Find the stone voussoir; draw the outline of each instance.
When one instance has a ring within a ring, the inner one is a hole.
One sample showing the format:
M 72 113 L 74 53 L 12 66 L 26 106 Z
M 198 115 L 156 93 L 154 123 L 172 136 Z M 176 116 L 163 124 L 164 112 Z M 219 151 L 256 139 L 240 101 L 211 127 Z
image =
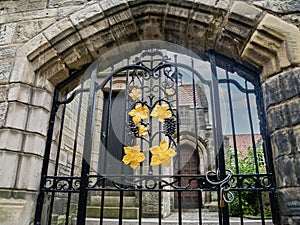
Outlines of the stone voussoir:
M 300 65 L 300 32 L 298 28 L 293 25 L 289 24 L 270 14 L 266 14 L 258 26 L 244 50 L 241 56 L 256 65 L 262 68 L 262 81 L 266 80 L 270 76 L 279 72 L 283 69 L 293 65 L 295 66 Z

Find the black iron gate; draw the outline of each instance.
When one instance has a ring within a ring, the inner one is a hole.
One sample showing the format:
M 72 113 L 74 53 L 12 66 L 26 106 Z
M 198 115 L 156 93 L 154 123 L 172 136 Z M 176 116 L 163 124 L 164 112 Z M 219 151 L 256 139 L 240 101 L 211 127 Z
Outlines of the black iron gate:
M 133 57 L 114 64 L 110 70 L 102 68 L 102 62 L 97 60 L 81 76 L 74 74 L 74 76 L 56 88 L 44 160 L 39 198 L 36 213 L 35 224 L 88 224 L 87 217 L 96 218 L 99 224 L 109 224 L 105 218 L 116 218 L 119 224 L 125 223 L 126 219 L 131 218 L 132 224 L 143 224 L 147 217 L 157 218 L 155 223 L 162 224 L 167 215 L 176 213 L 178 224 L 184 223 L 183 212 L 188 208 L 197 209 L 197 224 L 203 224 L 205 214 L 214 204 L 217 215 L 216 224 L 231 224 L 233 220 L 243 224 L 245 215 L 250 215 L 262 224 L 270 223 L 272 214 L 276 209 L 274 194 L 274 180 L 270 142 L 267 134 L 258 75 L 210 51 L 205 60 L 183 55 L 174 55 L 169 51 L 162 49 L 148 49 Z M 109 199 L 117 203 L 117 208 L 108 205 Z M 246 148 L 242 148 L 240 137 L 243 141 L 248 140 Z M 134 215 L 127 215 L 127 210 L 131 207 Z M 127 206 L 128 196 L 133 201 Z

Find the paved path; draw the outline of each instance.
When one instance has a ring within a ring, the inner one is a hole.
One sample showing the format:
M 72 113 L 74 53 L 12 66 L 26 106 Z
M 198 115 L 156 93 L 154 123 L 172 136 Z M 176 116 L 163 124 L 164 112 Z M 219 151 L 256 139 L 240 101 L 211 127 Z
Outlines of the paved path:
M 198 212 L 183 212 L 182 217 L 183 218 L 182 223 L 184 225 L 199 225 Z M 216 212 L 203 212 L 202 215 L 202 225 L 210 225 L 219 224 L 218 217 L 218 213 Z M 171 214 L 171 215 L 167 217 L 162 219 L 162 224 L 165 225 L 178 225 L 178 212 L 177 214 L 176 212 Z M 158 223 L 158 219 L 156 218 L 143 218 L 142 221 L 142 225 L 157 225 Z M 262 224 L 260 220 L 254 219 L 250 219 L 244 218 L 244 224 L 247 225 L 257 225 Z M 118 220 L 114 219 L 104 219 L 104 225 L 118 225 Z M 139 221 L 135 220 L 129 220 L 125 219 L 122 221 L 122 225 L 137 225 Z M 89 218 L 88 217 L 86 225 L 99 225 L 99 219 Z M 239 218 L 231 218 L 230 223 L 232 225 L 237 225 L 241 224 Z M 267 219 L 265 224 L 267 225 L 271 225 L 273 224 L 270 219 Z M 74 225 L 76 224 L 75 222 Z

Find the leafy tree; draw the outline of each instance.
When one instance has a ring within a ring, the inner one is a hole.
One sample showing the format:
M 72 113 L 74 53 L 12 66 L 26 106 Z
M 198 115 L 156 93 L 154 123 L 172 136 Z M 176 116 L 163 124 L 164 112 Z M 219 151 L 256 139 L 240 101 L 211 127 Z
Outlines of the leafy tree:
M 238 169 L 236 168 L 235 155 L 233 147 L 229 147 L 226 152 L 226 159 L 227 169 L 229 169 L 235 174 L 241 174 L 245 175 L 250 174 L 258 174 L 256 173 L 262 174 L 266 173 L 266 167 L 264 159 L 264 155 L 262 147 L 256 147 L 256 155 L 257 163 L 255 163 L 254 151 L 252 147 L 248 147 L 247 153 L 244 153 L 238 150 L 237 160 L 238 158 Z M 256 216 L 260 214 L 259 205 L 259 193 L 255 191 L 244 191 L 240 193 L 240 198 L 237 196 L 239 195 L 236 191 L 234 194 L 236 199 L 231 203 L 229 205 L 229 212 L 231 216 L 240 216 L 240 206 L 244 215 Z M 244 179 L 244 185 L 255 186 L 254 181 L 251 179 Z M 266 216 L 270 215 L 269 209 L 264 211 Z

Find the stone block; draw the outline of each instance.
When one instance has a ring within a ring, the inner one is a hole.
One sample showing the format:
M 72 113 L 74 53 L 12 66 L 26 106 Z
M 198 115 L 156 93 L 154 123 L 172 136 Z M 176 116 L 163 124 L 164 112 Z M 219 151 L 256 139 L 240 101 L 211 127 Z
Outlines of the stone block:
M 103 19 L 91 25 L 81 29 L 79 32 L 80 35 L 82 39 L 86 39 L 96 34 L 97 33 L 109 28 L 109 24 L 107 19 Z
M 15 102 L 11 102 L 8 104 L 8 108 L 6 121 L 5 125 L 6 127 L 15 128 L 23 130 L 25 129 L 25 127 L 27 120 L 28 110 L 28 106 L 22 103 Z
M 20 161 L 20 168 L 17 175 L 18 178 L 16 184 L 16 188 L 21 189 L 36 191 L 38 191 L 40 183 L 42 166 L 43 161 L 42 158 L 36 157 L 38 156 L 28 155 L 22 155 Z
M 45 108 L 46 110 L 50 111 L 52 107 L 52 103 L 53 99 L 52 94 L 51 94 L 47 91 L 39 89 L 33 89 L 33 93 L 31 101 L 31 105 Z
M 284 155 L 280 157 L 277 158 L 274 162 L 275 172 L 276 182 L 277 188 L 292 187 L 294 187 L 299 186 L 300 182 L 300 174 L 299 170 L 300 166 L 300 154 L 298 153 L 291 153 L 288 155 Z
M 41 19 L 29 20 L 21 21 L 17 23 L 15 34 L 13 39 L 13 43 L 22 43 L 26 42 L 37 35 L 38 34 L 43 30 L 50 26 L 52 24 L 56 22 L 56 19 L 54 18 L 44 18 L 46 19 Z
M 114 13 L 118 11 L 120 11 L 128 8 L 127 0 L 103 0 L 99 2 L 100 6 L 101 7 L 103 11 L 106 16 Z
M 292 218 L 294 217 L 298 217 L 300 214 L 300 197 L 299 195 L 300 191 L 300 187 L 289 187 L 291 188 L 286 188 L 280 189 L 277 191 L 278 197 L 278 204 L 281 216 L 282 225 L 283 224 L 288 224 L 295 225 L 299 224 Z M 298 221 L 299 223 L 299 218 Z
M 36 58 L 32 61 L 32 65 L 35 72 L 36 71 L 40 69 L 43 69 L 43 67 L 48 67 L 48 65 L 47 64 L 54 60 L 59 60 L 59 56 L 55 48 L 49 48 L 44 52 L 39 55 L 40 56 Z
M 7 100 L 8 95 L 9 85 L 0 85 L 0 102 L 3 102 Z
M 292 126 L 300 124 L 300 99 L 297 98 L 287 103 L 287 108 L 289 119 L 290 125 Z
M 50 112 L 49 112 L 42 108 L 36 107 L 30 107 L 30 109 L 28 115 L 28 122 L 26 127 L 26 131 L 34 132 L 40 134 L 44 136 L 46 136 L 49 123 L 50 116 Z
M 100 8 L 99 4 L 92 4 L 76 12 L 71 15 L 70 14 L 70 19 L 73 24 L 76 28 L 78 30 L 80 30 L 104 18 L 104 15 L 101 8 Z
M 0 198 L 0 212 L 1 210 L 0 218 L 1 224 L 4 225 L 19 224 L 22 212 L 24 209 L 26 202 L 24 199 L 19 199 L 9 198 L 11 199 Z
M 5 62 L 0 62 L 0 84 L 4 84 L 8 83 L 10 74 L 11 71 L 13 66 L 13 62 L 11 61 L 3 61 Z
M 297 67 L 287 71 L 278 74 L 266 80 L 262 85 L 263 91 L 265 95 L 265 104 L 267 108 L 271 105 L 277 104 L 283 101 L 285 101 L 295 97 L 299 95 L 300 91 L 300 68 Z
M 19 48 L 17 52 L 17 56 L 23 57 L 21 56 L 27 56 L 30 61 L 31 61 L 36 58 L 40 56 L 39 55 L 47 49 L 51 47 L 50 43 L 49 42 L 43 34 L 39 34 L 33 38 L 21 47 Z
M 241 22 L 247 24 L 251 27 L 251 26 L 256 25 L 257 21 L 261 16 L 263 12 L 262 10 L 254 6 L 242 1 L 235 1 L 230 11 L 230 14 L 229 19 Z
M 174 6 L 170 6 L 169 5 L 168 10 L 166 14 L 167 18 L 169 16 L 175 17 L 179 17 L 182 18 L 187 19 L 189 18 L 192 11 L 191 9 L 183 8 Z
M 64 41 L 67 37 L 68 40 L 68 36 L 74 33 L 75 33 L 75 29 L 71 21 L 67 18 L 66 18 L 57 22 L 43 32 L 43 33 L 49 42 L 53 45 L 60 41 Z M 72 45 L 72 42 L 69 44 Z
M 92 55 L 94 58 L 98 58 L 104 53 L 111 49 L 117 45 L 115 38 L 114 38 L 109 30 L 104 30 L 106 31 L 102 31 L 91 37 L 86 41 L 86 45 L 89 51 Z
M 6 102 L 2 102 L 1 104 L 0 102 L 0 127 L 2 127 L 5 121 L 6 113 L 7 112 L 8 104 Z
M 14 151 L 22 151 L 22 147 L 23 137 L 24 137 L 23 133 L 17 130 L 9 129 L 1 129 L 0 132 L 0 149 L 2 149 Z
M 25 153 L 38 154 L 36 155 L 44 156 L 44 152 L 46 143 L 46 138 L 40 135 L 35 134 L 31 133 L 27 133 L 25 136 L 25 138 L 23 150 Z
M 111 26 L 121 23 L 124 23 L 124 21 L 132 20 L 133 19 L 132 16 L 131 12 L 129 9 L 124 11 L 117 13 L 119 14 L 112 15 L 108 17 L 107 18 L 108 21 Z
M 1 151 L 0 154 L 0 187 L 3 188 L 13 188 L 15 182 L 18 164 L 18 154 L 11 152 L 5 151 Z
M 278 77 L 278 88 L 280 91 L 282 98 L 282 100 L 287 100 L 297 96 L 300 94 L 300 68 L 298 67 L 299 68 L 294 68 L 291 70 L 284 72 L 281 73 L 277 75 Z
M 284 105 L 279 105 L 281 106 L 272 107 L 267 113 L 267 119 L 268 123 L 269 131 L 272 132 L 277 129 L 284 128 L 282 127 L 286 127 L 290 124 L 289 119 L 288 112 L 288 108 Z
M 300 65 L 300 42 L 298 41 L 300 38 L 300 33 L 298 28 L 290 24 L 289 24 L 278 18 L 267 13 L 259 24 L 256 30 L 247 44 L 243 50 L 242 57 L 257 66 L 262 68 L 262 81 L 266 80 L 270 76 L 275 74 L 291 65 Z
M 77 5 L 81 5 L 85 4 L 85 0 L 63 0 L 65 1 L 57 0 L 49 0 L 48 7 L 51 8 L 56 8 L 72 6 Z
M 262 0 L 256 1 L 258 0 L 254 1 L 253 0 L 253 4 L 264 9 L 269 10 L 275 13 L 286 14 L 290 13 L 291 14 L 298 11 L 300 7 L 300 5 L 299 1 L 289 0 L 282 1 L 280 0 L 274 0 L 270 1 L 266 0 Z
M 8 101 L 16 101 L 24 103 L 29 103 L 31 98 L 31 92 L 32 88 L 29 86 L 24 84 L 18 83 L 14 83 L 10 85 L 10 87 L 8 95 Z
M 49 91 L 53 92 L 55 86 L 63 81 L 67 78 L 69 77 L 69 70 L 66 66 L 62 59 L 58 58 L 55 58 L 49 62 L 40 69 L 36 74 L 38 75 L 37 78 L 37 86 L 45 88 Z
M 84 43 L 80 43 L 78 44 L 73 46 L 67 50 L 62 53 L 61 56 L 62 59 L 66 64 L 68 68 L 78 70 L 82 68 L 85 65 L 93 61 L 92 57 L 89 52 Z
M 35 75 L 32 71 L 30 63 L 25 57 L 16 57 L 12 71 L 11 70 L 10 82 L 19 82 L 27 84 L 32 84 L 34 83 Z
M 0 27 L 0 45 L 11 44 L 13 40 L 14 34 L 15 36 L 16 26 L 18 24 L 14 23 L 7 23 L 5 24 L 1 24 Z
M 36 76 L 35 85 L 35 87 L 40 88 L 44 90 L 50 91 L 48 92 L 50 93 L 54 93 L 54 89 L 55 89 L 54 83 L 51 83 L 51 79 L 49 79 L 49 80 L 44 77 L 40 76 Z M 48 76 L 47 75 L 46 73 L 46 76 L 47 77 L 50 77 Z M 56 76 L 56 73 L 52 73 L 55 74 Z
M 1 46 L 0 49 L 0 60 L 6 60 L 10 58 L 13 58 L 15 56 L 16 52 L 16 50 L 21 46 L 19 45 L 15 45 L 11 46 Z

